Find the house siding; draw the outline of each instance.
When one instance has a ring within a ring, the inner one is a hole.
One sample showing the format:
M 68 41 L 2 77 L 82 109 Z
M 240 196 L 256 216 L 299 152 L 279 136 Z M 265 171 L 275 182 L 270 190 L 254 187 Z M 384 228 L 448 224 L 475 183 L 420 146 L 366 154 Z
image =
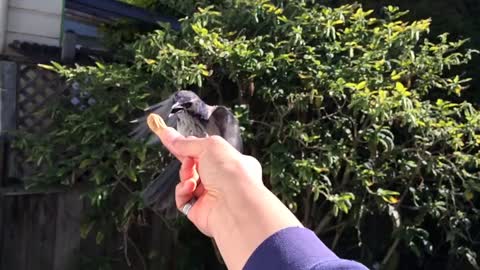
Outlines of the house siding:
M 6 40 L 6 44 L 11 44 L 15 39 L 24 42 L 30 42 L 49 45 L 59 46 L 61 33 L 62 14 L 63 0 L 57 0 L 39 1 L 37 0 L 9 0 Z

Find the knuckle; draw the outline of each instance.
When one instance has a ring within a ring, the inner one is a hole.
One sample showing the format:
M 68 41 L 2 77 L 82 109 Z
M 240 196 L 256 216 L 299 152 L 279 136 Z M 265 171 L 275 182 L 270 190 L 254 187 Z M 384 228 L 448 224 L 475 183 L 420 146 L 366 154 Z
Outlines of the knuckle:
M 245 157 L 246 162 L 249 166 L 250 167 L 254 168 L 255 169 L 261 169 L 261 165 L 259 161 L 255 158 L 252 156 L 245 155 L 244 157 Z

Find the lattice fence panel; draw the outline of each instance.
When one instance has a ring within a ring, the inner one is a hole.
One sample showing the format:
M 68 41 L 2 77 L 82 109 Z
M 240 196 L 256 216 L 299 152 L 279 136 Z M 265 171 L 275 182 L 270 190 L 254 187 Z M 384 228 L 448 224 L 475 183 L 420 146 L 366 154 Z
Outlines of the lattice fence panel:
M 48 127 L 52 124 L 52 120 L 46 109 L 59 97 L 67 91 L 67 86 L 64 80 L 56 73 L 40 68 L 35 65 L 23 64 L 19 64 L 17 88 L 17 130 L 20 132 L 25 132 L 41 136 L 42 133 L 47 131 Z M 27 162 L 28 157 L 21 153 L 15 152 L 15 165 L 16 177 L 20 179 L 27 177 L 39 169 L 35 164 Z
M 51 123 L 50 117 L 46 115 L 45 110 L 50 102 L 63 93 L 66 87 L 64 81 L 56 74 L 50 71 L 42 69 L 32 65 L 20 65 L 18 74 L 19 78 L 17 92 L 17 130 L 33 133 L 38 133 L 46 130 Z

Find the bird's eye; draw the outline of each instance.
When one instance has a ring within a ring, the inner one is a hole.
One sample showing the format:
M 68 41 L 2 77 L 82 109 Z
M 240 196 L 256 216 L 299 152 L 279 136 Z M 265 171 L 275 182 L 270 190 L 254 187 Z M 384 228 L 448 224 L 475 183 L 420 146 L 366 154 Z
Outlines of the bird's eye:
M 188 102 L 181 105 L 186 109 L 190 108 L 192 106 L 192 102 Z

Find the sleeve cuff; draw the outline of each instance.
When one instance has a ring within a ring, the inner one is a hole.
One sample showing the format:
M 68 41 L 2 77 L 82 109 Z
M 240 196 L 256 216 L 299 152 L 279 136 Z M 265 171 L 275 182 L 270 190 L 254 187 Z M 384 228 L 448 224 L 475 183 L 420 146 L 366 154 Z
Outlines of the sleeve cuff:
M 325 246 L 315 234 L 309 229 L 298 227 L 290 227 L 277 232 L 265 240 L 253 253 L 248 260 L 244 268 L 245 270 L 264 269 L 286 269 L 290 270 L 299 269 L 312 269 L 324 262 L 335 260 L 340 260 L 329 248 Z

